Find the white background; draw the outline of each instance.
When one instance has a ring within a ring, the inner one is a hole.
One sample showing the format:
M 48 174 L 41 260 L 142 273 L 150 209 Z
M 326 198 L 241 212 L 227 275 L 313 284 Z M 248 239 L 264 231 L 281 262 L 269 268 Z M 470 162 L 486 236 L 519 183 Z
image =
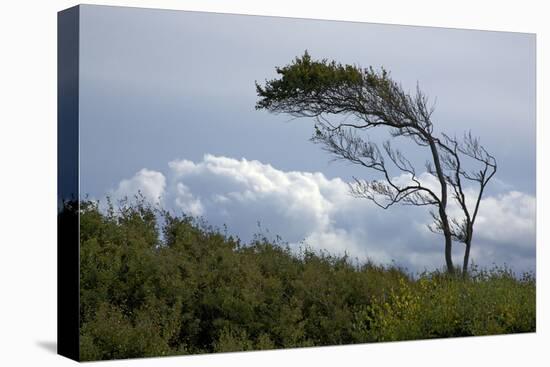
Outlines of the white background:
M 0 288 L 0 366 L 63 366 L 75 363 L 55 354 L 56 328 L 56 12 L 78 3 L 60 0 L 24 1 L 4 1 L 0 7 Z M 537 33 L 537 158 L 537 198 L 538 202 L 537 223 L 537 334 L 393 343 L 266 352 L 259 352 L 105 362 L 101 365 L 128 366 L 171 366 L 182 365 L 191 366 L 352 365 L 463 366 L 532 366 L 547 365 L 549 359 L 546 345 L 550 340 L 548 285 L 548 251 L 545 246 L 548 239 L 548 228 L 543 225 L 547 220 L 548 196 L 544 189 L 548 184 L 549 129 L 544 127 L 544 103 L 549 72 L 544 70 L 544 65 L 549 65 L 550 36 L 545 1 L 488 1 L 472 0 L 450 1 L 407 0 L 397 1 L 341 0 L 328 2 L 299 0 L 196 0 L 158 1 L 97 1 L 101 4 L 312 18 L 526 32 Z

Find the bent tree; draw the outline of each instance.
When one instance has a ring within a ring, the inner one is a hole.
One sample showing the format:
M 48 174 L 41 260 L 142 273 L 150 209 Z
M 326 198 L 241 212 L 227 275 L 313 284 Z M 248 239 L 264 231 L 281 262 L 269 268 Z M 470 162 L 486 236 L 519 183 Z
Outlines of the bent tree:
M 435 108 L 428 105 L 428 97 L 417 87 L 414 94 L 405 91 L 399 83 L 393 80 L 385 69 L 361 68 L 355 65 L 346 65 L 326 60 L 313 60 L 306 50 L 303 56 L 298 57 L 287 66 L 275 68 L 279 78 L 265 81 L 265 86 L 256 82 L 256 88 L 259 99 L 256 104 L 256 109 L 264 109 L 273 113 L 283 113 L 296 117 L 312 118 L 314 122 L 314 132 L 311 139 L 334 157 L 376 172 L 378 179 L 355 178 L 349 185 L 351 194 L 356 197 L 369 199 L 384 210 L 395 204 L 429 207 L 433 222 L 428 226 L 431 231 L 443 235 L 446 266 L 449 273 L 455 273 L 452 257 L 453 240 L 464 244 L 465 248 L 462 269 L 463 275 L 467 274 L 474 227 L 482 197 L 488 183 L 496 172 L 497 166 L 495 159 L 469 131 L 460 140 L 443 133 L 435 133 L 431 117 Z M 389 139 L 380 146 L 369 139 L 365 132 L 374 128 L 387 128 L 392 139 L 403 138 L 426 150 L 430 158 L 426 161 L 423 175 L 419 174 L 409 156 L 392 146 Z M 449 200 L 456 202 L 452 212 L 460 214 L 450 215 Z M 436 185 L 430 184 L 426 176 L 435 178 Z

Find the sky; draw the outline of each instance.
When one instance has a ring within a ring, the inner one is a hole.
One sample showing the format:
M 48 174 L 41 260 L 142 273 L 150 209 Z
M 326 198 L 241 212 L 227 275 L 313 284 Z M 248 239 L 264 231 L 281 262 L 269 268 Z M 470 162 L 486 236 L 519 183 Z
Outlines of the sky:
M 284 66 L 307 50 L 312 56 L 362 66 L 383 67 L 408 90 L 414 91 L 417 83 L 436 105 L 432 118 L 437 132 L 460 135 L 471 130 L 498 160 L 498 171 L 483 200 L 473 240 L 471 258 L 479 266 L 507 265 L 519 272 L 535 270 L 535 35 L 528 34 L 250 16 L 82 5 L 80 39 L 80 192 L 102 200 L 107 195 L 117 198 L 140 192 L 171 210 L 203 217 L 215 226 L 223 226 L 246 241 L 259 231 L 271 237 L 278 235 L 294 248 L 303 246 L 387 264 L 394 261 L 412 271 L 439 268 L 444 264 L 442 237 L 428 231 L 429 215 L 425 208 L 395 207 L 384 211 L 367 201 L 350 197 L 347 184 L 355 176 L 369 178 L 370 173 L 344 162 L 331 162 L 331 156 L 309 141 L 313 130 L 313 121 L 254 110 L 257 99 L 254 82 L 275 78 L 275 66 Z M 423 162 L 427 156 L 423 150 L 400 141 L 414 163 Z M 461 264 L 463 246 L 455 243 L 453 255 L 456 263 Z M 381 129 L 370 136 L 381 143 L 388 133 Z

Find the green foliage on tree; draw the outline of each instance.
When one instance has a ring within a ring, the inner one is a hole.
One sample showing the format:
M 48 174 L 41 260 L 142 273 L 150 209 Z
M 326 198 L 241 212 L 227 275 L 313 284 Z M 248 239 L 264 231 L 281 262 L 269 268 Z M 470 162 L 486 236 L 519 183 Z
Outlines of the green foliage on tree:
M 414 278 L 396 266 L 382 266 L 371 263 L 359 264 L 351 259 L 305 249 L 297 254 L 281 243 L 274 243 L 261 236 L 246 244 L 209 226 L 205 222 L 185 216 L 176 216 L 138 200 L 100 210 L 96 202 L 84 201 L 80 203 L 80 351 L 82 360 L 90 360 L 300 347 L 442 337 L 527 332 L 535 331 L 535 280 L 528 275 L 518 280 L 507 270 L 481 271 L 464 280 L 437 272 L 422 274 Z

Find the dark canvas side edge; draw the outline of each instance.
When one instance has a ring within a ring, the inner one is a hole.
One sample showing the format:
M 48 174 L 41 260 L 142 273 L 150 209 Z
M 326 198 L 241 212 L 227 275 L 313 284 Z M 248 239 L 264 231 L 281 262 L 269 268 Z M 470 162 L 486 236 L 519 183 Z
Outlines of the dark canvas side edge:
M 57 353 L 73 360 L 80 360 L 79 351 L 79 221 L 78 210 L 64 211 L 64 202 L 73 201 L 77 210 L 79 203 L 79 21 L 80 9 L 78 5 L 58 13 L 57 46 L 57 70 L 58 94 L 57 161 L 58 196 L 57 225 L 58 234 L 57 241 Z

